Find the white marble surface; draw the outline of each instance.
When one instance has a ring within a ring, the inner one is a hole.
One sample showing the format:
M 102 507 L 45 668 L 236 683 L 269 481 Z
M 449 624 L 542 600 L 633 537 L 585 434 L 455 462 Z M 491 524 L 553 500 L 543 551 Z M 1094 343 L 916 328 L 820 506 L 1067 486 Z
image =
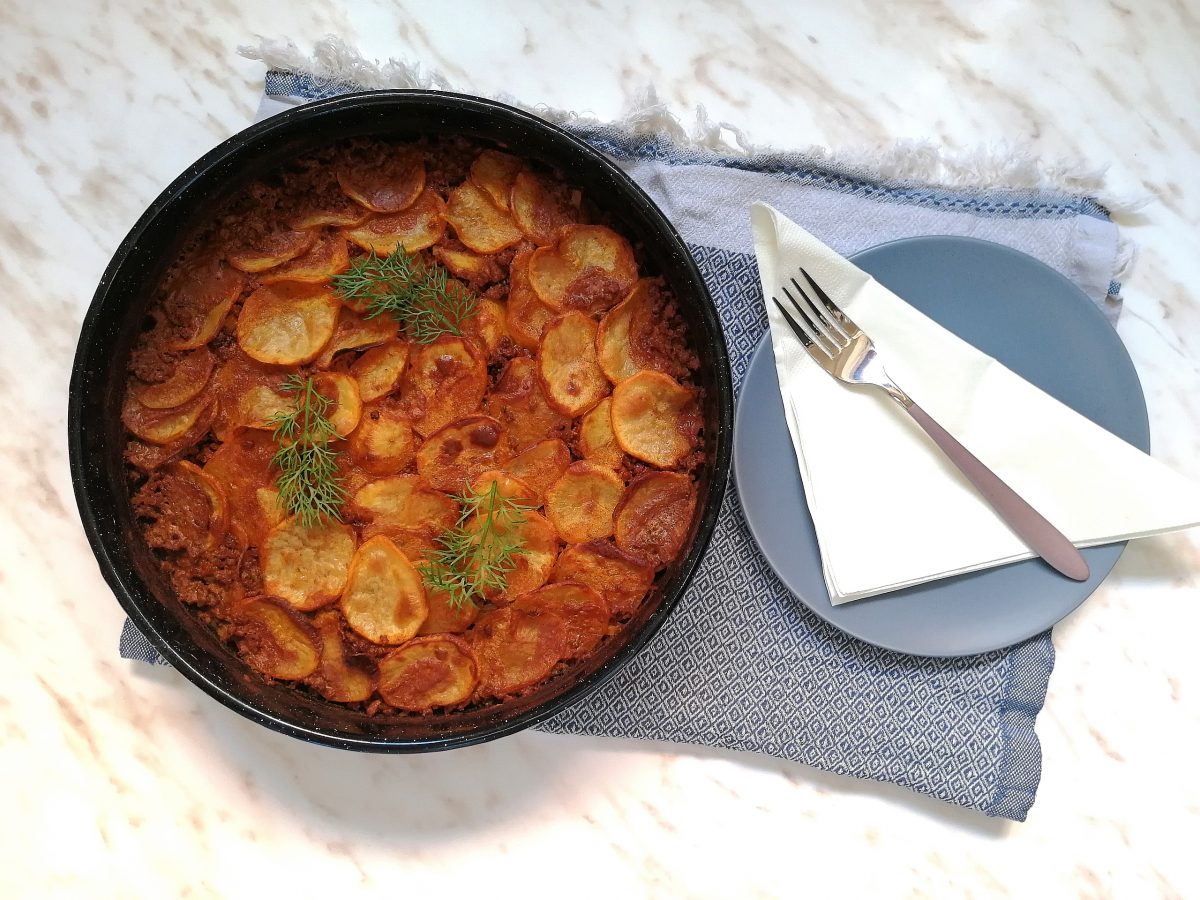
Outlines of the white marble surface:
M 142 209 L 187 163 L 252 119 L 263 70 L 232 51 L 255 36 L 289 34 L 304 44 L 335 31 L 371 55 L 420 58 L 469 92 L 500 93 L 615 117 L 628 94 L 650 83 L 685 117 L 697 103 L 773 146 L 852 145 L 925 137 L 953 150 L 1003 142 L 1025 142 L 1043 157 L 1074 156 L 1110 166 L 1112 188 L 1154 201 L 1120 220 L 1142 249 L 1120 326 L 1146 387 L 1155 455 L 1200 480 L 1200 183 L 1195 162 L 1200 151 L 1200 11 L 1188 0 L 978 4 L 948 0 L 810 3 L 783 13 L 775 3 L 650 4 L 629 2 L 480 4 L 181 2 L 0 2 L 0 190 L 0 419 L 0 587 L 4 593 L 0 636 L 0 896 L 245 896 L 269 890 L 301 897 L 353 890 L 362 895 L 689 896 L 1196 896 L 1200 801 L 1194 749 L 1200 745 L 1200 655 L 1197 650 L 1200 538 L 1193 533 L 1135 543 L 1096 596 L 1055 631 L 1058 661 L 1039 726 L 1045 757 L 1041 794 L 1026 824 L 989 820 L 903 791 L 752 756 L 529 734 L 453 754 L 413 758 L 369 757 L 319 749 L 267 732 L 210 701 L 175 674 L 116 659 L 121 612 L 100 578 L 75 515 L 65 451 L 66 385 L 78 327 L 103 265 Z

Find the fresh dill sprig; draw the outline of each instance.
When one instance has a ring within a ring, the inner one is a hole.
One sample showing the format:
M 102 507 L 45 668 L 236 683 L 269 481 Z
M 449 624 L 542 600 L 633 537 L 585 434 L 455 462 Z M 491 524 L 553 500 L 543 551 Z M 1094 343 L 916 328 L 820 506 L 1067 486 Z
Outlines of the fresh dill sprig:
M 437 540 L 440 546 L 419 569 L 427 586 L 446 593 L 450 607 L 458 609 L 493 590 L 503 591 L 506 587 L 508 574 L 515 568 L 518 555 L 524 553 L 524 540 L 518 529 L 526 520 L 523 512 L 534 506 L 502 496 L 498 490 L 498 482 L 493 481 L 486 491 L 476 492 L 470 489 L 455 498 L 462 506 L 457 526 L 441 534 Z
M 421 344 L 431 343 L 441 334 L 461 335 L 461 323 L 476 313 L 478 299 L 458 282 L 450 280 L 446 270 L 435 263 L 425 263 L 399 246 L 386 257 L 379 257 L 374 251 L 353 261 L 345 273 L 333 276 L 332 282 L 336 291 L 345 299 L 365 302 L 367 309 L 366 315 L 369 319 L 385 313 L 393 315 L 404 327 L 409 338 Z
M 272 460 L 281 472 L 277 482 L 282 506 L 306 527 L 316 526 L 323 518 L 341 522 L 341 507 L 348 497 L 337 468 L 337 453 L 329 444 L 340 438 L 327 414 L 333 402 L 318 391 L 313 377 L 292 374 L 281 387 L 281 391 L 294 397 L 292 410 L 279 412 L 269 420 L 278 449 Z

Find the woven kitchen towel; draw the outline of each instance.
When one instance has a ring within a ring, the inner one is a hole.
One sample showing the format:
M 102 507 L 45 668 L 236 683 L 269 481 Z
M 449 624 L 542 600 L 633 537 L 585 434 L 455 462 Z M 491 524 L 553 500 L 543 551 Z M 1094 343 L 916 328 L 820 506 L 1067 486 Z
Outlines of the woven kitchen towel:
M 755 548 L 731 484 L 709 550 L 690 590 L 652 642 L 604 686 L 540 728 L 552 732 L 611 736 L 755 751 L 858 777 L 891 782 L 991 815 L 1023 820 L 1035 798 L 1042 762 L 1034 721 L 1044 701 L 1054 658 L 1049 632 L 1004 651 L 951 661 L 903 656 L 861 643 L 826 624 L 790 595 Z M 764 200 L 846 255 L 895 238 L 929 234 L 959 234 L 995 241 L 1034 255 L 1069 277 L 1098 303 L 1115 308 L 1118 235 L 1104 208 L 1088 196 L 1047 189 L 935 189 L 873 179 L 812 155 L 728 156 L 644 132 L 636 132 L 621 126 L 569 121 L 573 132 L 612 157 L 654 198 L 686 239 L 718 305 L 730 351 L 735 387 L 739 387 L 751 354 L 767 326 L 750 236 L 749 203 Z M 355 90 L 355 84 L 273 69 L 268 75 L 263 117 L 300 102 Z M 121 641 L 122 656 L 155 662 L 162 659 L 128 622 Z

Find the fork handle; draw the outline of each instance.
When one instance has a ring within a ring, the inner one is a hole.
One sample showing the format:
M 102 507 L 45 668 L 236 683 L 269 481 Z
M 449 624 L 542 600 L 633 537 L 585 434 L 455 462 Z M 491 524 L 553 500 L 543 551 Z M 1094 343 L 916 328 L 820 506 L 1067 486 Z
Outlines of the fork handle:
M 915 403 L 901 404 L 912 417 L 1026 544 L 1032 550 L 1060 573 L 1076 581 L 1086 581 L 1090 575 L 1088 564 L 1080 552 L 1067 537 L 1024 500 L 989 468 Z

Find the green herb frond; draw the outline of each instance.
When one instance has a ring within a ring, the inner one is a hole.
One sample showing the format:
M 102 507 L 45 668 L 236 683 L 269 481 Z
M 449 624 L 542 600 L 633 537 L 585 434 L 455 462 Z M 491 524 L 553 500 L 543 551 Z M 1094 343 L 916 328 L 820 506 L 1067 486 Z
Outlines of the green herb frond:
M 337 452 L 329 446 L 332 441 L 341 439 L 327 415 L 333 402 L 320 393 L 313 378 L 294 374 L 285 381 L 280 390 L 293 397 L 293 408 L 277 413 L 270 421 L 274 439 L 279 446 L 271 462 L 281 470 L 277 482 L 282 506 L 306 527 L 311 527 L 326 519 L 341 522 L 341 508 L 347 498 L 337 466 Z

